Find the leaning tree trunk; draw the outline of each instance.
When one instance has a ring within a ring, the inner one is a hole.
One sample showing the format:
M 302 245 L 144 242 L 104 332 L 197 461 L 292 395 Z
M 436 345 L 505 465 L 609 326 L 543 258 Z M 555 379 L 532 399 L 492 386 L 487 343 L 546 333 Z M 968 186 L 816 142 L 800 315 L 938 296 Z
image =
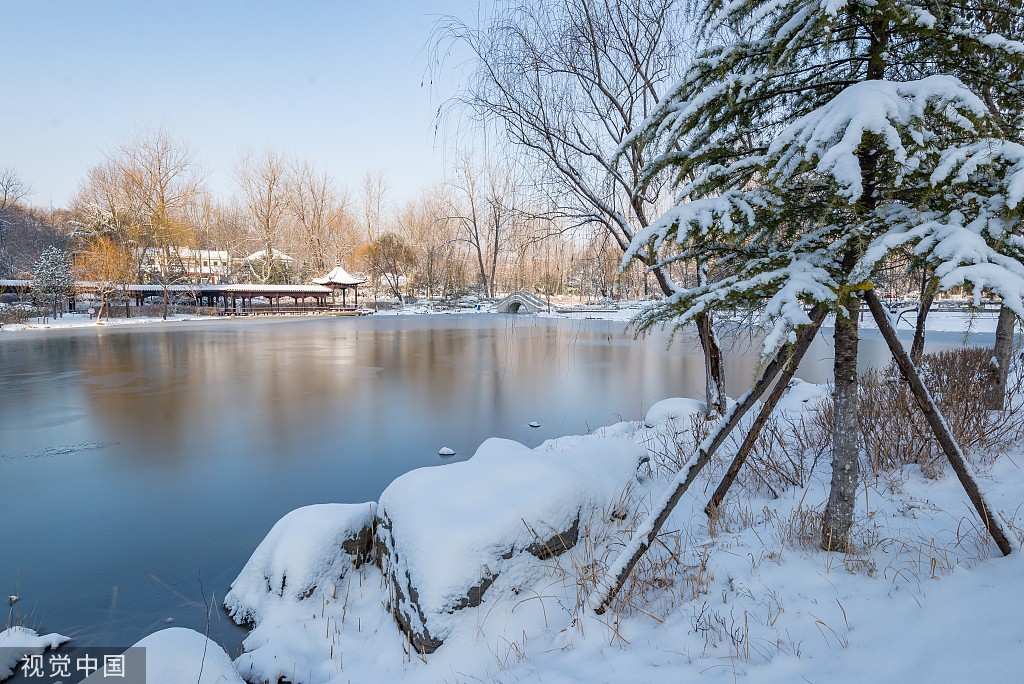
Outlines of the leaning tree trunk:
M 824 513 L 820 546 L 824 550 L 849 551 L 859 471 L 858 436 L 858 381 L 857 368 L 859 300 L 854 293 L 846 293 L 839 298 L 835 327 L 834 389 L 834 420 L 832 454 L 832 474 L 830 494 Z
M 916 364 L 920 363 L 924 349 L 926 329 L 926 319 L 938 290 L 938 278 L 928 276 L 927 270 L 923 270 L 918 313 L 910 355 L 911 360 Z
M 807 350 L 826 316 L 827 310 L 818 304 L 810 313 L 811 323 L 799 329 L 796 342 L 787 349 L 781 349 L 765 367 L 751 389 L 734 403 L 676 476 L 664 496 L 635 531 L 634 536 L 627 544 L 602 581 L 595 589 L 596 595 L 591 604 L 597 614 L 603 614 L 624 585 L 638 562 L 654 543 L 670 514 L 697 477 L 742 418 L 764 393 L 788 363 L 795 368 Z
M 984 525 L 1003 554 L 1008 556 L 1019 546 L 1015 535 L 1001 515 L 990 507 L 977 484 L 977 479 L 961 448 L 950 431 L 949 427 L 926 387 L 916 367 L 904 351 L 880 301 L 874 291 L 866 290 L 865 298 L 882 335 L 926 419 L 936 439 L 939 443 Z
M 996 330 L 994 351 L 989 365 L 985 400 L 986 408 L 990 410 L 1001 410 L 1005 409 L 1006 387 L 1013 348 L 1013 340 L 1016 314 L 1003 305 L 1000 310 Z

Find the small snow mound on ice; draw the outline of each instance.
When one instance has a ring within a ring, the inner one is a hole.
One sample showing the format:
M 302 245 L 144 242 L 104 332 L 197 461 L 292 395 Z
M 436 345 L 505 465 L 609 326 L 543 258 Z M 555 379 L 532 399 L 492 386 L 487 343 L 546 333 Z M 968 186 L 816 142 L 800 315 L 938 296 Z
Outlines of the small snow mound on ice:
M 705 402 L 689 398 L 670 398 L 655 403 L 648 411 L 645 418 L 645 424 L 651 427 L 674 420 L 682 426 L 688 426 L 690 415 L 704 413 L 707 407 Z
M 34 630 L 20 626 L 14 626 L 0 632 L 0 681 L 13 674 L 18 664 L 25 656 L 42 653 L 47 649 L 54 649 L 71 639 L 59 634 L 53 633 L 41 636 Z
M 268 603 L 282 600 L 300 600 L 310 597 L 317 589 L 333 586 L 352 566 L 353 558 L 342 550 L 343 543 L 356 537 L 373 523 L 374 503 L 358 504 L 322 504 L 303 507 L 289 513 L 276 523 L 232 584 L 224 602 L 233 618 L 238 622 L 260 621 Z
M 442 448 L 437 452 L 441 456 L 452 456 L 456 454 L 454 450 L 447 446 Z
M 168 628 L 145 637 L 134 646 L 146 648 L 146 684 L 244 684 L 233 666 L 227 653 L 217 644 L 198 632 L 184 628 Z

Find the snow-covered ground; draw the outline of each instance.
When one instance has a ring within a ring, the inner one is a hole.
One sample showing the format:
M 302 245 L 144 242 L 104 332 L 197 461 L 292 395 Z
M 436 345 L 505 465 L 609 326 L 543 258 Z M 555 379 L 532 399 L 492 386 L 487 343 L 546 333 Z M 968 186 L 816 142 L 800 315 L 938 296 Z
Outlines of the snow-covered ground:
M 535 314 L 539 318 L 590 319 L 628 322 L 649 302 L 625 301 L 617 303 L 617 309 L 596 304 L 590 305 L 561 302 L 553 303 L 552 311 Z M 929 331 L 950 332 L 994 333 L 998 316 L 995 311 L 972 312 L 935 310 L 928 315 L 927 326 Z M 0 326 L 0 332 L 97 327 L 97 321 L 86 314 L 76 313 L 57 318 L 35 319 L 16 324 L 10 323 Z M 413 304 L 374 311 L 371 315 L 380 317 L 436 314 L 464 316 L 492 313 L 490 304 L 482 304 L 480 311 L 470 307 L 454 309 L 427 304 Z M 118 317 L 103 321 L 102 326 L 133 326 L 172 322 L 229 320 L 222 317 L 185 314 L 173 314 L 165 321 L 159 316 Z M 897 328 L 901 331 L 913 331 L 916 321 L 916 313 L 907 310 L 898 317 Z M 863 328 L 874 330 L 877 326 L 869 315 L 865 315 L 860 323 Z M 231 318 L 236 321 L 267 319 L 263 316 L 248 318 Z M 824 327 L 831 327 L 831 319 L 827 319 Z
M 220 320 L 220 317 L 183 314 L 171 314 L 166 321 L 161 316 L 140 316 L 129 318 L 118 317 L 100 322 L 86 314 L 76 313 L 74 314 L 65 314 L 61 317 L 44 319 L 40 318 L 34 318 L 22 323 L 7 323 L 0 326 L 0 333 L 33 330 L 82 328 L 96 328 L 120 326 L 135 326 L 174 322 L 207 320 Z

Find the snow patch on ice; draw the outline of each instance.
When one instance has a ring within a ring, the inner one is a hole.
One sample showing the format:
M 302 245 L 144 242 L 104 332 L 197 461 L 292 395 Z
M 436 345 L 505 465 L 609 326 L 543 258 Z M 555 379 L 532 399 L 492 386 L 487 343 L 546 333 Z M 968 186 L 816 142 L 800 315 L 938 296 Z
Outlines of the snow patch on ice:
M 34 630 L 21 626 L 13 626 L 0 632 L 0 681 L 14 674 L 19 662 L 27 656 L 43 653 L 46 649 L 55 649 L 65 642 L 70 641 L 70 637 L 54 633 L 41 636 Z

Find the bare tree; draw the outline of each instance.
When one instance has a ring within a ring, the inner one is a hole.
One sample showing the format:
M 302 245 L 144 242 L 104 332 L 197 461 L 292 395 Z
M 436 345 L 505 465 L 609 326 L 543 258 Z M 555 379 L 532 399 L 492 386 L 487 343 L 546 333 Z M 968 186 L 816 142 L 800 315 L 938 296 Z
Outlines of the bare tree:
M 371 242 L 379 237 L 384 227 L 386 208 L 386 200 L 388 189 L 387 178 L 382 170 L 369 171 L 364 174 L 361 185 L 362 213 L 363 225 L 366 235 L 366 242 Z
M 242 199 L 251 220 L 265 256 L 262 260 L 254 260 L 249 263 L 259 265 L 259 272 L 253 274 L 262 282 L 268 282 L 273 274 L 274 256 L 275 250 L 281 238 L 287 206 L 287 165 L 283 157 L 269 146 L 259 154 L 241 153 L 236 171 L 236 179 L 242 194 Z
M 18 175 L 12 167 L 2 167 L 0 171 L 0 276 L 13 274 L 14 268 L 7 235 L 8 231 L 8 209 L 21 201 L 31 193 L 30 187 Z
M 85 250 L 80 254 L 76 275 L 80 278 L 94 283 L 96 290 L 100 297 L 100 306 L 97 316 L 97 322 L 105 316 L 109 319 L 109 310 L 112 296 L 119 290 L 125 291 L 127 301 L 126 286 L 132 282 L 136 274 L 132 267 L 132 256 L 129 250 L 116 242 L 112 237 L 97 234 L 90 239 Z
M 168 316 L 169 287 L 174 281 L 175 273 L 181 273 L 179 248 L 190 238 L 185 211 L 200 191 L 202 180 L 193 152 L 186 143 L 175 138 L 166 127 L 142 130 L 121 143 L 108 159 L 117 173 L 130 206 L 137 210 L 142 244 L 150 243 L 159 253 L 159 280 L 163 287 L 163 318 Z
M 440 21 L 434 32 L 435 62 L 439 67 L 454 45 L 470 49 L 474 64 L 467 89 L 451 104 L 467 109 L 486 126 L 497 128 L 531 166 L 538 184 L 558 205 L 557 211 L 579 223 L 606 230 L 623 253 L 637 233 L 671 201 L 663 178 L 643 179 L 642 170 L 654 154 L 643 139 L 626 137 L 643 122 L 672 82 L 688 40 L 680 1 L 674 0 L 566 0 L 557 4 L 540 0 L 519 0 L 501 6 L 482 26 L 471 26 L 451 16 Z M 726 398 L 721 354 L 708 315 L 695 320 L 706 357 L 708 410 L 722 412 Z M 687 284 L 675 284 L 666 269 L 651 268 L 660 291 L 668 296 Z M 649 268 L 656 264 L 651 254 L 642 250 L 637 259 Z
M 145 227 L 139 198 L 131 192 L 131 185 L 121 166 L 110 159 L 103 162 L 89 169 L 85 178 L 80 184 L 72 202 L 73 225 L 75 234 L 88 245 L 87 251 L 92 250 L 98 239 L 104 238 L 123 249 L 120 253 L 105 249 L 104 260 L 118 253 L 126 259 L 126 268 L 132 272 L 131 280 L 140 278 L 146 252 L 151 246 L 149 233 Z M 104 270 L 109 270 L 109 264 L 104 266 Z
M 309 258 L 308 265 L 315 274 L 322 275 L 331 266 L 334 259 L 339 258 L 337 240 L 341 229 L 348 197 L 338 192 L 334 179 L 328 172 L 318 169 L 307 161 L 294 161 L 291 166 L 289 184 L 288 205 L 300 231 Z
M 505 251 L 522 215 L 517 206 L 516 179 L 510 166 L 491 164 L 477 165 L 470 154 L 464 152 L 457 161 L 450 184 L 449 213 L 447 217 L 457 225 L 458 239 L 469 245 L 477 266 L 479 282 L 487 296 L 494 297 L 496 293 L 496 277 L 500 255 Z
M 463 271 L 464 251 L 457 248 L 456 237 L 453 222 L 449 220 L 446 212 L 447 200 L 441 188 L 432 188 L 422 192 L 418 198 L 408 201 L 397 214 L 397 224 L 416 252 L 416 267 L 415 286 L 429 298 L 441 294 L 450 294 L 456 287 Z

